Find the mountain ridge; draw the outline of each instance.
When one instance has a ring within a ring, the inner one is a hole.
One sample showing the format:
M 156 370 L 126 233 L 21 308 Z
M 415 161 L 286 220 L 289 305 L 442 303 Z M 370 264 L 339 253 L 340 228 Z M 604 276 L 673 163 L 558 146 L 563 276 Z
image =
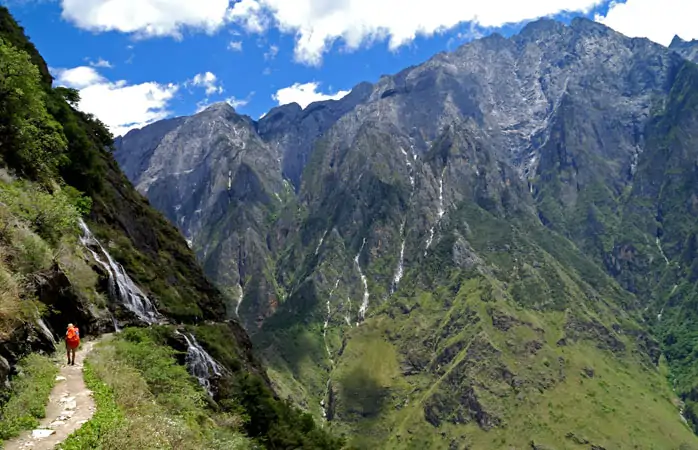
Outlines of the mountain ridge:
M 653 418 L 665 430 L 655 435 L 644 426 L 629 431 L 622 420 L 645 421 L 625 415 L 645 401 L 667 363 L 680 380 L 685 417 L 693 421 L 690 346 L 692 323 L 677 332 L 675 315 L 689 299 L 667 284 L 665 270 L 681 251 L 664 252 L 661 235 L 654 228 L 653 202 L 692 205 L 687 171 L 679 198 L 656 197 L 656 184 L 677 167 L 664 161 L 663 146 L 682 148 L 672 130 L 692 142 L 690 106 L 693 98 L 692 67 L 679 53 L 644 39 L 631 39 L 591 20 L 575 19 L 569 26 L 546 19 L 530 23 L 512 38 L 492 35 L 366 85 L 341 100 L 312 104 L 302 111 L 296 104 L 278 107 L 245 129 L 257 130 L 260 156 L 276 162 L 249 166 L 251 171 L 228 177 L 233 198 L 253 186 L 256 197 L 226 203 L 222 217 L 210 214 L 191 243 L 210 276 L 229 291 L 228 315 L 240 317 L 267 363 L 271 380 L 281 392 L 351 436 L 353 445 L 369 448 L 388 443 L 394 448 L 437 447 L 507 448 L 506 445 L 559 444 L 579 435 L 598 446 L 627 447 L 680 437 L 681 420 L 665 391 Z M 673 240 L 688 239 L 685 251 L 691 254 L 690 209 L 674 217 Z M 176 203 L 165 205 L 174 224 L 204 204 L 195 193 L 189 211 L 171 212 Z M 658 325 L 656 308 L 667 295 L 676 297 L 667 320 Z M 213 152 L 225 133 L 198 144 Z M 177 156 L 178 148 L 164 141 L 162 155 Z M 115 157 L 127 165 L 130 148 L 122 147 Z M 200 114 L 191 119 L 200 129 L 209 125 Z M 228 169 L 221 168 L 203 179 L 210 183 Z M 193 185 L 178 186 L 172 171 L 169 191 Z M 224 153 L 237 154 L 242 146 L 232 144 Z M 627 388 L 635 393 L 631 401 L 622 394 Z M 276 183 L 252 183 L 265 176 Z M 161 194 L 143 191 L 151 199 Z M 679 159 L 691 157 L 688 148 Z

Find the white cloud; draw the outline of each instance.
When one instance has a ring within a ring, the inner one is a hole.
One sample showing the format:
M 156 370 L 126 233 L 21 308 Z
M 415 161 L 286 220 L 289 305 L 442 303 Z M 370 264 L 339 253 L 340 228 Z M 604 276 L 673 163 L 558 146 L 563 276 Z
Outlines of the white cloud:
M 624 3 L 613 2 L 606 16 L 597 16 L 596 20 L 630 37 L 646 37 L 653 41 L 665 45 L 669 45 L 673 37 L 677 35 L 687 40 L 698 38 L 698 29 L 695 25 L 695 18 L 698 14 L 698 2 L 694 0 L 664 0 L 660 2 L 656 0 L 628 0 Z
M 240 108 L 245 106 L 249 103 L 250 99 L 249 97 L 244 99 L 239 99 L 233 96 L 226 99 L 225 101 L 229 104 L 235 109 Z
M 438 0 L 243 0 L 233 6 L 231 17 L 250 31 L 261 32 L 265 27 L 250 26 L 250 24 L 265 24 L 271 21 L 282 31 L 296 34 L 295 56 L 298 61 L 308 64 L 320 65 L 323 55 L 338 38 L 351 50 L 359 47 L 370 40 L 388 38 L 391 50 L 412 41 L 417 35 L 431 35 L 451 28 L 465 22 L 473 22 L 482 27 L 498 27 L 508 23 L 515 23 L 568 11 L 588 12 L 594 7 L 608 0 Z
M 226 17 L 229 21 L 237 23 L 249 32 L 256 33 L 260 33 L 266 30 L 269 25 L 269 21 L 268 17 L 264 12 L 263 6 L 256 0 L 241 0 L 234 4 L 233 8 L 229 10 Z
M 104 60 L 104 59 L 100 57 L 97 61 L 91 61 L 90 60 L 89 65 L 93 67 L 104 68 L 112 68 L 114 67 L 108 60 Z
M 238 52 L 242 51 L 243 45 L 242 41 L 231 41 L 228 46 L 228 49 L 232 51 L 236 51 Z
M 87 87 L 104 81 L 103 77 L 92 67 L 82 66 L 70 69 L 55 69 L 54 71 L 58 78 L 58 84 L 76 89 L 82 89 Z
M 224 25 L 229 7 L 229 0 L 67 0 L 61 0 L 63 18 L 81 28 L 96 31 L 117 31 L 127 33 L 134 33 L 144 36 L 181 36 L 182 29 L 189 28 L 212 32 Z
M 337 100 L 342 98 L 347 95 L 350 91 L 339 91 L 333 94 L 324 94 L 317 91 L 320 83 L 314 82 L 309 82 L 304 84 L 296 83 L 289 87 L 278 90 L 272 97 L 273 100 L 277 101 L 278 105 L 282 105 L 292 103 L 298 103 L 302 108 L 306 108 L 311 103 L 326 100 Z
M 167 106 L 179 89 L 176 84 L 163 84 L 152 82 L 130 85 L 124 80 L 113 82 L 101 76 L 94 68 L 82 66 L 70 69 L 57 69 L 53 71 L 59 85 L 75 88 L 80 91 L 81 100 L 78 106 L 81 111 L 93 114 L 107 125 L 112 133 L 117 136 L 126 134 L 130 129 L 140 128 L 170 115 Z
M 201 87 L 205 88 L 205 92 L 207 96 L 215 94 L 220 94 L 224 90 L 222 86 L 217 85 L 218 80 L 216 75 L 211 72 L 207 72 L 198 74 L 191 80 L 188 83 L 194 86 Z
M 275 45 L 271 45 L 268 50 L 268 51 L 264 53 L 264 56 L 265 60 L 274 60 L 277 55 L 279 51 L 279 47 Z

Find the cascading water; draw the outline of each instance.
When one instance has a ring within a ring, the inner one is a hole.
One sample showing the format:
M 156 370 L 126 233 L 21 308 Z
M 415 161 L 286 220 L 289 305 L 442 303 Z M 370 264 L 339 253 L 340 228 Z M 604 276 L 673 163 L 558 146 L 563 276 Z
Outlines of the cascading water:
M 402 240 L 398 264 L 396 271 L 394 275 L 393 281 L 390 292 L 392 294 L 396 292 L 402 277 L 404 273 L 404 254 L 405 250 L 406 240 L 404 236 L 404 231 L 406 223 L 406 219 L 401 225 L 400 234 L 403 238 Z
M 347 298 L 347 309 L 345 315 L 345 321 L 350 328 L 352 326 L 351 321 L 351 300 L 348 296 Z
M 109 316 L 111 319 L 116 333 L 119 333 L 121 330 L 116 319 L 110 311 L 108 311 Z
M 365 318 L 365 314 L 367 310 L 369 303 L 369 294 L 366 276 L 363 273 L 359 262 L 359 258 L 364 247 L 366 243 L 366 238 L 364 238 L 362 245 L 354 260 L 358 270 L 364 289 L 363 299 L 361 305 L 359 309 L 357 325 L 362 322 Z
M 443 192 L 443 184 L 446 167 L 444 167 L 441 174 L 439 182 L 439 202 L 437 210 L 437 220 L 435 224 L 430 228 L 430 235 L 426 243 L 426 247 L 424 255 L 426 256 L 428 250 L 432 244 L 435 232 L 435 227 L 438 225 L 445 213 L 444 205 Z
M 405 158 L 411 185 L 413 189 L 415 184 L 414 175 L 414 170 L 412 164 L 412 163 L 409 158 L 408 153 L 402 148 L 400 149 L 403 154 Z M 414 159 L 416 159 L 416 154 L 414 154 Z
M 242 303 L 244 296 L 244 291 L 241 283 L 239 286 L 239 294 L 237 304 L 235 310 L 236 315 L 239 317 L 239 309 Z
M 670 262 L 665 254 L 661 245 L 661 243 L 659 237 L 656 237 L 656 243 L 657 247 L 667 266 L 670 265 Z
M 405 234 L 405 230 L 407 218 L 405 217 L 400 228 L 400 235 L 402 239 L 398 264 L 393 278 L 393 282 L 390 289 L 391 296 L 398 288 L 400 281 L 404 274 L 404 254 L 406 242 Z M 411 186 L 410 201 L 411 202 L 414 192 L 415 187 L 414 168 L 407 152 L 402 148 L 400 148 L 401 152 L 403 153 L 408 171 Z M 416 160 L 417 155 L 413 153 L 413 159 Z
M 331 373 L 334 368 L 334 362 L 331 351 L 327 342 L 326 334 L 331 318 L 331 299 L 333 298 L 334 292 L 337 288 L 340 280 L 337 278 L 335 285 L 330 291 L 326 302 L 327 314 L 323 328 L 323 339 L 327 355 L 330 362 L 330 375 L 328 378 L 325 392 L 321 400 L 320 404 L 323 416 L 323 418 L 327 418 L 327 407 L 329 407 L 329 402 L 324 402 L 328 397 L 329 392 L 331 388 Z
M 332 355 L 326 340 L 326 335 L 330 320 L 331 320 L 331 299 L 333 298 L 334 292 L 337 288 L 340 280 L 338 278 L 333 288 L 331 289 L 326 302 L 327 314 L 324 324 L 323 329 L 323 337 L 328 358 L 330 361 L 331 365 L 335 364 L 332 359 Z
M 325 231 L 320 239 L 318 244 L 315 250 L 315 256 L 317 256 L 318 255 L 320 250 L 328 231 L 326 229 Z
M 149 324 L 155 323 L 159 319 L 159 314 L 147 296 L 140 290 L 126 273 L 122 266 L 113 260 L 109 253 L 103 248 L 101 244 L 94 236 L 82 219 L 79 222 L 83 235 L 80 239 L 81 244 L 91 253 L 96 262 L 100 264 L 109 274 L 109 294 L 113 300 L 117 301 L 137 316 L 140 320 Z M 106 258 L 106 263 L 93 248 L 92 247 L 98 248 L 101 254 Z
M 222 376 L 222 368 L 198 343 L 193 335 L 189 334 L 183 334 L 176 330 L 177 334 L 183 336 L 187 343 L 188 347 L 186 359 L 186 363 L 189 373 L 196 378 L 201 386 L 205 388 L 209 395 L 213 396 L 210 380 L 213 376 Z

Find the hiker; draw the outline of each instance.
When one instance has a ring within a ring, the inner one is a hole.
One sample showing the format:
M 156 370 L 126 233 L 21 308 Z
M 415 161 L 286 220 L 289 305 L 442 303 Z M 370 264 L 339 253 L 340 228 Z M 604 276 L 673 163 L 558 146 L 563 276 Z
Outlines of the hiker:
M 76 350 L 80 344 L 80 340 L 79 329 L 71 323 L 68 326 L 66 334 L 66 346 L 68 361 L 68 365 L 75 365 L 75 356 Z M 71 352 L 72 354 L 72 362 L 71 359 Z

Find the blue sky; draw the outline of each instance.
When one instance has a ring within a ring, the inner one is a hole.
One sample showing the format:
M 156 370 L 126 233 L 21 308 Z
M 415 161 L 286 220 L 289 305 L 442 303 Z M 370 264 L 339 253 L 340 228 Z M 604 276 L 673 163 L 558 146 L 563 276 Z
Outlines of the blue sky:
M 599 20 L 628 35 L 648 37 L 666 45 L 675 33 L 687 39 L 698 36 L 688 18 L 698 13 L 693 0 L 663 0 L 632 0 L 611 3 L 607 0 L 477 0 L 240 0 L 4 0 L 15 17 L 19 20 L 61 83 L 82 89 L 81 109 L 92 112 L 106 122 L 115 134 L 173 115 L 190 115 L 210 103 L 226 100 L 255 120 L 277 104 L 295 101 L 302 104 L 344 93 L 361 81 L 372 81 L 427 59 L 439 51 L 450 50 L 472 38 L 495 31 L 508 35 L 517 32 L 525 22 L 545 15 L 567 21 L 578 14 Z

